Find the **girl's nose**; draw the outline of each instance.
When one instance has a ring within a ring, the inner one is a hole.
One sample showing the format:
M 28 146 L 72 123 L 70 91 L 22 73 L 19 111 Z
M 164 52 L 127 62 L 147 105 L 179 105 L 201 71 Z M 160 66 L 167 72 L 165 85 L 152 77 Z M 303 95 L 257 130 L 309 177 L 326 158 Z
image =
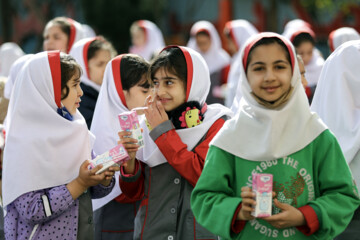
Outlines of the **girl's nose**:
M 264 80 L 267 81 L 273 81 L 275 78 L 274 72 L 270 69 L 266 71 Z
M 80 88 L 80 84 L 79 84 L 77 92 L 78 92 L 78 96 L 81 97 L 83 96 L 83 91 L 81 87 Z
M 158 85 L 154 88 L 155 92 L 156 95 L 161 96 L 163 95 L 165 91 L 164 92 L 165 88 L 161 85 L 163 84 L 160 84 Z

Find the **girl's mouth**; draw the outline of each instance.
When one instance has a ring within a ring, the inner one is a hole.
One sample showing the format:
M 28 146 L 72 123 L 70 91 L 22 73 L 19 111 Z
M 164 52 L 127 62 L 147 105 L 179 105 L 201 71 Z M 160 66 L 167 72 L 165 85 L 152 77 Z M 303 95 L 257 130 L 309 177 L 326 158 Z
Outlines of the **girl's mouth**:
M 277 86 L 274 86 L 270 87 L 265 87 L 263 88 L 266 92 L 271 93 L 275 92 L 279 87 Z

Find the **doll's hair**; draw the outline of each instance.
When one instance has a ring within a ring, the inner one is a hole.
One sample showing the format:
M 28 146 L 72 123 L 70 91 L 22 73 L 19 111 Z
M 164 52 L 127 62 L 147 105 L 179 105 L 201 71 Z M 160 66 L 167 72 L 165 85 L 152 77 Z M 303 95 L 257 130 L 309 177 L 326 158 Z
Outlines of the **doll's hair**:
M 150 88 L 150 83 L 147 79 L 146 77 L 146 82 L 141 82 L 143 76 L 147 77 L 146 73 L 147 74 L 149 67 L 149 63 L 143 58 L 137 55 L 133 54 L 125 54 L 121 59 L 120 67 L 123 71 L 120 72 L 121 78 L 122 88 L 127 91 L 131 88 L 136 85 L 138 85 L 144 88 Z
M 150 66 L 149 71 L 149 77 L 152 81 L 153 80 L 156 73 L 160 68 L 164 68 L 165 71 L 175 75 L 176 76 L 181 80 L 184 82 L 184 86 L 186 91 L 187 81 L 187 66 L 186 62 L 185 57 L 181 49 L 177 47 L 172 47 L 164 50 L 156 57 L 155 57 Z
M 303 32 L 299 34 L 294 37 L 292 41 L 293 44 L 296 48 L 300 46 L 301 44 L 305 42 L 309 42 L 313 45 L 315 45 L 315 41 L 313 37 L 309 34 L 311 33 Z
M 63 100 L 64 99 L 68 96 L 69 92 L 69 88 L 67 85 L 68 81 L 72 79 L 72 78 L 75 74 L 79 74 L 79 79 L 82 73 L 82 71 L 80 66 L 75 60 L 73 57 L 67 54 L 61 52 L 60 55 L 61 75 L 61 89 L 62 95 L 61 99 Z M 63 93 L 64 88 L 65 89 L 65 93 Z
M 291 64 L 291 60 L 289 51 L 287 47 L 284 42 L 280 39 L 276 37 L 265 37 L 256 42 L 251 48 L 248 54 L 245 71 L 247 74 L 248 67 L 251 60 L 252 55 L 252 51 L 257 47 L 261 45 L 279 44 L 284 50 L 286 55 L 286 57 L 290 64 Z
M 71 29 L 71 25 L 69 21 L 68 21 L 66 17 L 57 17 L 49 21 L 46 25 L 44 31 L 48 26 L 53 25 L 55 25 L 60 27 L 61 31 L 65 33 L 68 37 L 68 38 L 70 37 Z
M 117 52 L 111 43 L 112 42 L 110 42 L 102 36 L 98 36 L 96 39 L 89 44 L 87 55 L 87 59 L 88 61 L 96 55 L 97 51 L 102 50 L 110 51 L 109 52 L 112 60 L 117 54 Z

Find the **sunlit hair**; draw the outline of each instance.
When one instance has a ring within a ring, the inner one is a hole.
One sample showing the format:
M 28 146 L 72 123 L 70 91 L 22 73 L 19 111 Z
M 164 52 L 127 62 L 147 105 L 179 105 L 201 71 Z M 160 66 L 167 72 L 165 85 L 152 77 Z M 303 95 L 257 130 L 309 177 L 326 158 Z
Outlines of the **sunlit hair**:
M 67 85 L 68 81 L 70 81 L 75 74 L 78 74 L 79 79 L 81 77 L 82 71 L 80 66 L 75 60 L 73 57 L 67 54 L 61 52 L 60 54 L 61 74 L 61 89 L 62 95 L 61 99 L 63 100 L 64 99 L 68 96 L 69 92 L 69 88 Z M 64 91 L 65 88 L 65 93 Z
M 186 90 L 187 82 L 187 66 L 186 62 L 185 57 L 181 49 L 177 47 L 172 47 L 164 50 L 156 57 L 155 57 L 150 66 L 149 71 L 149 77 L 152 81 L 153 80 L 156 73 L 160 68 L 164 68 L 165 71 L 175 75 L 176 76 L 182 81 L 184 82 L 184 86 Z
M 146 78 L 145 82 L 141 82 L 143 76 L 147 74 L 149 67 L 149 63 L 143 58 L 137 55 L 133 54 L 126 54 L 121 58 L 120 69 L 124 70 L 120 72 L 121 76 L 121 81 L 123 90 L 129 91 L 134 86 L 138 85 L 144 88 L 150 88 L 150 81 Z
M 253 50 L 257 47 L 263 45 L 278 44 L 284 49 L 286 57 L 289 63 L 291 64 L 291 59 L 290 54 L 287 47 L 284 42 L 280 39 L 276 37 L 265 37 L 256 42 L 251 48 L 248 54 L 247 60 L 246 63 L 246 67 L 245 71 L 247 74 L 248 67 L 251 60 Z

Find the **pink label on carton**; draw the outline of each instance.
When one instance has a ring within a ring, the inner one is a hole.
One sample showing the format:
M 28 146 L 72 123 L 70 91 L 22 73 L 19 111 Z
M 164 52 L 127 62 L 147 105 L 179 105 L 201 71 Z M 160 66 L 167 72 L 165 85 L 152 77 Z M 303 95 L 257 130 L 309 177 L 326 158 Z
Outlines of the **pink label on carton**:
M 136 111 L 130 111 L 119 114 L 118 116 L 120 124 L 121 130 L 126 131 L 131 131 L 132 133 L 131 137 L 137 140 L 138 140 L 139 149 L 143 147 L 144 145 L 144 141 L 143 139 L 141 130 L 140 125 Z
M 252 191 L 255 192 L 256 196 L 255 198 L 257 203 L 255 207 L 255 211 L 252 212 L 252 215 L 256 217 L 266 217 L 271 216 L 272 204 L 272 197 L 273 179 L 273 175 L 271 174 L 260 174 L 256 173 L 252 175 Z
M 121 143 L 113 148 L 106 152 L 100 155 L 99 155 L 94 159 L 90 161 L 90 165 L 92 169 L 93 168 L 101 163 L 103 166 L 96 174 L 100 173 L 104 171 L 115 164 L 122 164 L 130 159 L 128 154 L 126 150 Z

